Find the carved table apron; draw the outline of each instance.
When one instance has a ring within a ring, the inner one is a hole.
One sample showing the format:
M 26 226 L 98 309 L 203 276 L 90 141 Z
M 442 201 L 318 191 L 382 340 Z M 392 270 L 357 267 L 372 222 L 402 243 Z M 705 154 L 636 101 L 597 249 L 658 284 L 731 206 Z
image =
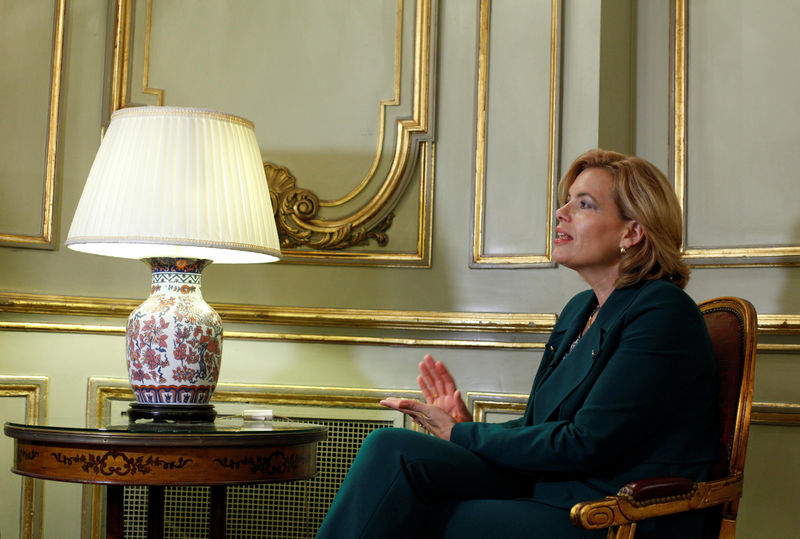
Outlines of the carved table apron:
M 316 443 L 327 437 L 326 427 L 286 422 L 250 422 L 235 418 L 220 418 L 215 423 L 193 424 L 152 423 L 116 425 L 103 428 L 67 428 L 6 423 L 4 433 L 15 439 L 14 473 L 42 479 L 107 485 L 106 532 L 108 538 L 123 538 L 123 494 L 125 485 L 148 485 L 148 537 L 163 538 L 163 503 L 165 486 L 211 486 L 210 537 L 225 537 L 226 487 L 230 485 L 300 480 L 312 477 L 316 472 Z

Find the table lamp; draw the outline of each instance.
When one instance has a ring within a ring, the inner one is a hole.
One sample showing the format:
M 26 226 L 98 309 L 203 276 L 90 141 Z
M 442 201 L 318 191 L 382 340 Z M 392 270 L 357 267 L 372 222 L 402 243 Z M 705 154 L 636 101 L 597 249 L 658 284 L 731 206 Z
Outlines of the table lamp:
M 210 263 L 258 263 L 278 260 L 281 252 L 268 187 L 253 124 L 243 118 L 201 109 L 177 107 L 130 107 L 114 113 L 91 168 L 66 241 L 68 248 L 88 253 L 143 260 L 152 270 L 151 296 L 130 314 L 126 331 L 126 354 L 131 385 L 138 401 L 128 408 L 129 420 L 150 419 L 157 421 L 213 421 L 217 413 L 209 402 L 218 381 L 222 349 L 222 324 L 219 316 L 201 296 L 201 270 Z

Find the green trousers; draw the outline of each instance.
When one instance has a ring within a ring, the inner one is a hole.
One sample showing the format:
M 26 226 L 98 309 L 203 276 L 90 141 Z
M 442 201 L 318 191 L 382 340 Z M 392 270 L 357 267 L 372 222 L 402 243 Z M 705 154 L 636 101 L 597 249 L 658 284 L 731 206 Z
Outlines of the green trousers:
M 533 489 L 533 479 L 519 472 L 495 466 L 456 444 L 410 430 L 389 428 L 375 431 L 367 437 L 327 515 L 317 535 L 317 539 L 465 538 L 579 538 L 604 537 L 606 533 L 581 531 L 571 525 L 568 510 L 547 505 L 525 498 Z

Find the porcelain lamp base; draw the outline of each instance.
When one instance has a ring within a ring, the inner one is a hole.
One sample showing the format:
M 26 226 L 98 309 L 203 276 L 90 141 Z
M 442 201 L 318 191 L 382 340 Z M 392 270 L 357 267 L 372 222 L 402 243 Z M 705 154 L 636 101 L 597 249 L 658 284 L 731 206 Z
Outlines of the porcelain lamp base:
M 171 408 L 178 417 L 187 417 L 186 410 L 194 407 L 201 416 L 208 417 L 207 409 L 214 407 L 208 404 L 218 381 L 222 349 L 222 325 L 220 317 L 203 299 L 201 293 L 201 271 L 211 261 L 185 258 L 151 258 L 143 260 L 152 269 L 152 287 L 150 297 L 130 314 L 126 330 L 127 359 L 130 381 L 138 402 L 133 414 L 139 417 L 165 417 L 165 412 Z

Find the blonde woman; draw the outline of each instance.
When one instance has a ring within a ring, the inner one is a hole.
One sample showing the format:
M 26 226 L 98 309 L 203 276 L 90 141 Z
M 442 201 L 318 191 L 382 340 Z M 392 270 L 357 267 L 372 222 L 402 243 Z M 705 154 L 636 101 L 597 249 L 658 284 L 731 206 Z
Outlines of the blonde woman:
M 560 538 L 605 537 L 605 531 L 591 532 L 571 527 L 568 510 L 574 503 L 614 494 L 626 481 L 675 474 L 698 480 L 706 480 L 716 453 L 716 396 L 715 367 L 706 326 L 694 301 L 682 291 L 690 273 L 680 257 L 682 226 L 678 200 L 663 174 L 646 160 L 597 149 L 577 157 L 560 182 L 553 259 L 578 272 L 591 288 L 574 296 L 563 310 L 547 343 L 523 418 L 501 424 L 475 423 L 446 367 L 427 355 L 420 365 L 419 383 L 426 401 L 386 398 L 381 404 L 407 414 L 434 436 L 403 429 L 381 429 L 367 437 L 319 532 L 318 538 Z M 690 513 L 639 524 L 636 537 L 701 537 L 704 515 Z

